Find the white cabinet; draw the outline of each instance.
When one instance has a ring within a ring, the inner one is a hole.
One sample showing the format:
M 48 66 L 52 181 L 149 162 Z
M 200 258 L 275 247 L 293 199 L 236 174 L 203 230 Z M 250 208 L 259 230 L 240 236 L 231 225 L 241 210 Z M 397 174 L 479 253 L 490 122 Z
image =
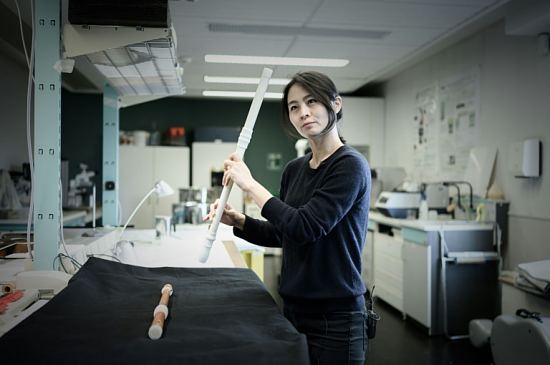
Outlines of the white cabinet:
M 140 229 L 152 228 L 154 224 L 154 216 L 159 215 L 172 215 L 172 204 L 179 202 L 179 189 L 189 187 L 189 147 L 147 146 L 142 147 L 136 146 L 120 146 L 119 153 L 119 183 L 120 187 L 119 196 L 121 207 L 121 224 L 124 224 L 141 199 L 152 189 L 156 181 L 164 180 L 175 190 L 175 194 L 159 199 L 155 194 L 151 195 L 138 211 L 130 224 Z
M 399 230 L 393 227 L 394 236 L 384 233 L 374 232 L 374 273 L 376 289 L 374 294 L 379 297 L 397 309 L 403 312 L 403 264 L 402 249 L 403 243 L 400 235 L 396 234 Z
M 223 164 L 230 154 L 236 151 L 237 146 L 237 142 L 194 142 L 192 145 L 192 185 L 195 187 L 212 187 L 211 182 L 211 175 L 213 171 L 223 171 Z M 234 184 L 227 202 L 237 210 L 242 212 L 244 210 L 243 197 L 243 192 Z
M 498 279 L 498 260 L 485 260 L 476 263 L 455 261 L 451 260 L 442 267 L 441 256 L 441 237 L 445 238 L 445 253 L 450 254 L 461 252 L 474 252 L 485 251 L 492 254 L 494 248 L 493 244 L 494 234 L 492 225 L 469 222 L 465 224 L 425 222 L 405 219 L 401 225 L 401 230 L 404 243 L 403 258 L 404 285 L 403 290 L 404 310 L 407 316 L 413 318 L 428 329 L 430 335 L 445 334 L 450 337 L 467 335 L 470 320 L 477 318 L 493 318 L 500 313 L 500 303 Z
M 343 111 L 342 134 L 347 143 L 352 146 L 360 146 L 367 145 L 369 149 L 369 162 L 371 166 L 381 166 L 383 163 L 383 154 L 385 102 L 383 98 L 344 97 Z
M 432 326 L 431 319 L 432 308 L 431 285 L 432 276 L 431 269 L 431 253 L 427 242 L 419 243 L 405 240 L 403 244 L 404 262 L 403 288 L 404 310 L 407 315 L 415 319 L 425 326 L 430 330 Z

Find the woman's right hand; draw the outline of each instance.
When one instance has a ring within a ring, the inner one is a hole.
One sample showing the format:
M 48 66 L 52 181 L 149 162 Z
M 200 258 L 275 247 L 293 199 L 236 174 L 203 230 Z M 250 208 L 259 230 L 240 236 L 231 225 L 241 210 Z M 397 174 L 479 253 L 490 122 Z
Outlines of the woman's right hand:
M 224 211 L 221 218 L 220 222 L 227 225 L 236 227 L 242 230 L 244 225 L 245 216 L 241 213 L 232 208 L 232 206 L 228 203 L 226 203 Z M 211 221 L 214 219 L 219 203 L 219 198 L 214 203 L 210 205 L 210 211 L 203 219 L 204 222 Z

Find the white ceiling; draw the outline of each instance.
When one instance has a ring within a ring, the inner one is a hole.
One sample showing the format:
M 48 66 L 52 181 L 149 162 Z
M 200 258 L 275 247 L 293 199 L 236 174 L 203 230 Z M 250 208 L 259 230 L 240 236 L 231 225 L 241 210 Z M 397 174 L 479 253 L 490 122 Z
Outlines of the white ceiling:
M 438 44 L 476 20 L 504 5 L 508 1 L 490 0 L 281 0 L 276 1 L 240 0 L 203 0 L 191 1 L 169 1 L 172 22 L 176 30 L 180 60 L 190 60 L 184 65 L 184 83 L 190 96 L 200 95 L 203 90 L 255 90 L 254 85 L 207 84 L 203 83 L 203 76 L 236 76 L 259 77 L 263 66 L 204 63 L 204 54 L 211 54 L 337 58 L 348 58 L 351 62 L 343 68 L 323 68 L 275 66 L 273 77 L 289 77 L 299 70 L 315 69 L 331 76 L 341 92 L 350 93 L 371 81 L 380 81 L 408 59 Z M 208 31 L 211 24 L 225 24 L 237 29 L 241 26 L 256 26 L 248 33 Z M 381 39 L 357 37 L 357 31 L 386 31 L 391 33 Z M 299 28 L 316 29 L 322 36 L 311 35 L 286 34 Z M 270 86 L 269 91 L 280 91 L 283 86 Z M 329 30 L 338 30 L 339 36 L 332 36 Z
M 340 58 L 350 59 L 349 64 L 342 68 L 324 68 L 275 66 L 273 77 L 282 78 L 291 77 L 295 72 L 314 69 L 328 74 L 335 82 L 341 93 L 352 93 L 366 84 L 383 81 L 413 63 L 497 20 L 502 16 L 502 10 L 509 0 L 194 0 L 170 0 L 169 4 L 171 20 L 177 35 L 177 52 L 184 68 L 183 78 L 187 96 L 201 96 L 203 90 L 226 90 L 255 91 L 255 85 L 215 84 L 206 84 L 203 80 L 204 75 L 259 77 L 264 66 L 204 63 L 204 54 Z M 103 84 L 91 66 L 77 59 L 77 69 L 101 90 Z M 27 0 L 19 0 L 26 23 L 30 23 L 30 13 Z M 382 38 L 368 37 L 368 32 L 389 32 Z M 14 9 L 13 0 L 0 0 L 7 7 Z M 214 26 L 226 28 L 225 32 L 209 31 Z M 270 86 L 268 91 L 281 91 L 283 86 Z M 79 92 L 78 85 L 71 84 L 69 88 Z M 66 10 L 68 0 L 63 0 L 63 5 Z

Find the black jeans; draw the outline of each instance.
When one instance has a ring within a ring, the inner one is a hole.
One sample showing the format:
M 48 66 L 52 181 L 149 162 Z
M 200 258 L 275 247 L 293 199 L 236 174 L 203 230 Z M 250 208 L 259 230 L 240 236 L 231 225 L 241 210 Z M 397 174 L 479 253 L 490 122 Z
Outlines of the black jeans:
M 314 313 L 300 313 L 284 308 L 284 315 L 295 327 L 299 332 L 305 334 L 307 338 L 310 361 L 311 364 L 336 364 L 340 365 L 347 364 L 364 364 L 368 345 L 368 340 L 366 332 L 367 328 L 367 315 L 365 311 L 322 313 L 318 314 Z

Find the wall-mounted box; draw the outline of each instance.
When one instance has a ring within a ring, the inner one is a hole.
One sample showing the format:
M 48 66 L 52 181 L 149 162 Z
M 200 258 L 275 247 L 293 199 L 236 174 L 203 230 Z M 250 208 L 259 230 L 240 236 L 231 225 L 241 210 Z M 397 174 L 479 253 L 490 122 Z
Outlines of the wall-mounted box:
M 524 178 L 540 177 L 541 173 L 542 157 L 542 145 L 540 139 L 528 139 L 523 141 L 514 143 L 510 146 L 509 155 L 510 170 L 515 177 Z

